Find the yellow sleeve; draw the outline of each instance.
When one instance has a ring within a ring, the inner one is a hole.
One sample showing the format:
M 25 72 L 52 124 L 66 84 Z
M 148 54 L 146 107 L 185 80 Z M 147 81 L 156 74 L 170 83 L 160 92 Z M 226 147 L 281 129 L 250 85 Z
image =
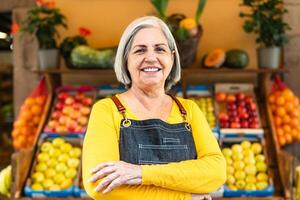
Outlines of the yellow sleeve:
M 172 163 L 161 165 L 142 165 L 142 179 L 143 185 L 153 185 L 178 191 L 182 191 L 192 193 L 209 193 L 214 191 L 220 187 L 226 180 L 226 163 L 218 144 L 203 114 L 195 103 L 190 100 L 182 100 L 185 101 L 184 107 L 187 109 L 188 115 L 188 120 L 192 127 L 193 136 L 196 148 L 197 155 L 197 159 L 193 160 L 182 161 L 177 163 Z
M 106 99 L 98 102 L 94 105 L 91 113 L 88 126 L 83 145 L 82 165 L 83 183 L 86 191 L 90 197 L 96 200 L 142 200 L 159 200 L 163 199 L 167 200 L 170 199 L 190 200 L 190 194 L 184 192 L 174 191 L 159 187 L 151 186 L 145 186 L 141 185 L 137 186 L 130 186 L 126 185 L 115 189 L 107 194 L 104 195 L 100 192 L 95 192 L 94 189 L 100 181 L 96 183 L 88 183 L 87 180 L 91 177 L 90 171 L 98 164 L 108 161 L 114 161 L 119 160 L 119 153 L 118 138 L 119 132 L 118 128 L 120 123 L 119 114 L 110 99 Z

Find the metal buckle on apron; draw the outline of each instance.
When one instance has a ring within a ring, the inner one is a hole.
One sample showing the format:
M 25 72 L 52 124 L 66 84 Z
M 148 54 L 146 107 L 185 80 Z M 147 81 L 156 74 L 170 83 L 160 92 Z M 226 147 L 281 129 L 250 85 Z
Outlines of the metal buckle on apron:
M 131 126 L 131 120 L 125 118 L 123 122 L 122 123 L 123 127 L 127 127 L 126 128 L 130 126 Z
M 186 115 L 184 114 L 182 114 L 182 117 L 185 123 L 185 128 L 189 131 L 191 131 L 191 125 L 187 122 Z

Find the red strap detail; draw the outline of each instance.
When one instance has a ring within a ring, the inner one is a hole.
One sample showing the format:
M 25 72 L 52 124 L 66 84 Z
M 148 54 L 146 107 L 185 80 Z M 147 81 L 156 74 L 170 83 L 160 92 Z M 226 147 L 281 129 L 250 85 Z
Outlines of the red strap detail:
M 175 102 L 179 108 L 180 111 L 182 115 L 187 115 L 187 112 L 186 111 L 180 102 L 176 97 L 171 94 L 168 95 L 172 97 L 172 98 Z
M 117 95 L 112 96 L 111 98 L 115 104 L 119 112 L 124 113 L 126 109 L 125 108 L 116 96 Z

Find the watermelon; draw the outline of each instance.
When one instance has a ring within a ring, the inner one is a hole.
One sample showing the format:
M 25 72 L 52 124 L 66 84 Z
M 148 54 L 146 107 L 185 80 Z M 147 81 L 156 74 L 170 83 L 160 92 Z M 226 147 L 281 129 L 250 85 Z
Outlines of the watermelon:
M 108 49 L 101 50 L 97 50 L 85 45 L 79 45 L 72 50 L 71 55 L 71 63 L 73 67 L 78 68 L 113 68 L 114 61 L 115 55 L 115 49 L 112 48 Z
M 228 51 L 227 50 L 226 55 L 225 66 L 229 68 L 239 69 L 243 69 L 244 68 L 248 65 L 249 61 L 249 58 L 248 53 L 243 50 L 239 49 L 232 49 Z

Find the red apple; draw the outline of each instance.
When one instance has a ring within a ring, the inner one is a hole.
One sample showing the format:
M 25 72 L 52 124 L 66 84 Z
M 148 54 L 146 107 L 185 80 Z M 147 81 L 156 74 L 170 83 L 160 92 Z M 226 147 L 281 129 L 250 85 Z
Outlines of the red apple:
M 80 101 L 85 98 L 85 95 L 82 93 L 78 92 L 75 96 L 76 97 L 74 97 L 76 101 Z
M 236 110 L 237 108 L 236 104 L 231 102 L 229 104 L 228 102 L 227 109 L 231 111 L 233 110 Z
M 68 93 L 64 92 L 60 92 L 58 95 L 58 99 L 63 101 L 69 96 Z
M 257 107 L 255 103 L 253 102 L 251 103 L 250 103 L 249 107 L 252 111 L 256 111 Z
M 249 115 L 245 112 L 244 113 L 240 113 L 239 116 L 241 119 L 248 119 Z
M 88 120 L 88 118 L 84 116 L 81 117 L 77 120 L 80 125 L 85 126 L 87 124 Z
M 232 120 L 229 121 L 239 123 L 240 122 L 240 118 L 237 116 L 230 119 Z
M 64 103 L 66 104 L 64 105 L 72 105 L 75 101 L 73 97 L 68 97 L 66 98 Z
M 254 101 L 252 96 L 249 95 L 245 97 L 245 102 L 248 103 L 252 103 Z
M 240 126 L 241 128 L 240 123 L 232 122 L 231 121 L 230 128 L 240 128 Z
M 91 110 L 89 107 L 81 107 L 83 108 L 79 111 L 84 115 L 89 115 L 89 114 Z
M 246 96 L 245 93 L 241 92 L 240 91 L 237 95 L 236 93 L 236 98 L 240 101 L 245 99 Z
M 73 108 L 76 110 L 80 110 L 81 109 L 83 105 L 80 103 L 77 102 L 73 104 Z
M 225 121 L 224 122 L 220 122 L 221 128 L 229 128 L 229 122 Z
M 226 99 L 226 94 L 223 92 L 218 92 L 216 95 L 216 101 L 219 102 L 224 102 Z
M 55 109 L 58 110 L 62 110 L 64 106 L 65 105 L 61 102 L 57 102 L 55 106 Z
M 92 103 L 92 99 L 89 97 L 85 97 L 85 98 L 81 100 L 83 101 L 81 101 L 83 105 L 88 106 L 90 106 Z
M 229 118 L 227 113 L 223 112 L 220 112 L 219 115 L 219 120 L 223 122 L 229 121 L 228 120 Z
M 58 118 L 63 114 L 59 111 L 57 110 L 53 112 L 51 116 L 52 118 L 52 119 L 56 120 L 60 119 Z
M 254 129 L 259 128 L 259 124 L 257 122 L 253 122 L 249 124 L 249 128 L 256 128 Z
M 242 128 L 248 128 L 249 124 L 247 121 L 244 121 L 240 122 Z

